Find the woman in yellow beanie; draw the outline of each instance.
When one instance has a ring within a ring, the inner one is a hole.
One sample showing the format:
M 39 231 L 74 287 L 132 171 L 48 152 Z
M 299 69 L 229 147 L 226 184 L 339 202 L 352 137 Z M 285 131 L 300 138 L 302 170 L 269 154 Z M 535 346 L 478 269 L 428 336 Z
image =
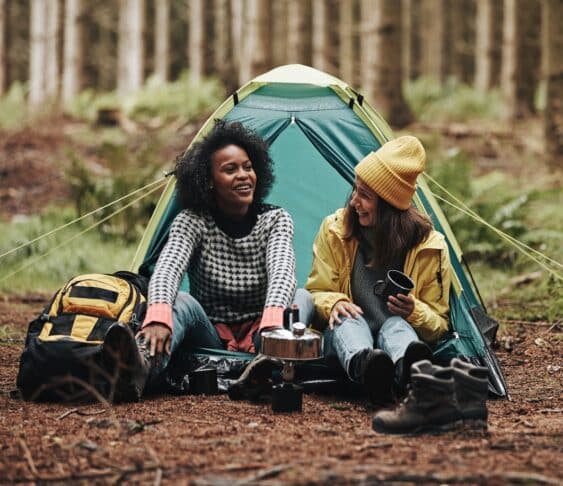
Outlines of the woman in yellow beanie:
M 409 378 L 410 367 L 413 362 L 432 357 L 431 345 L 441 338 L 448 328 L 449 309 L 448 304 L 451 279 L 451 266 L 444 236 L 434 230 L 431 221 L 411 205 L 417 177 L 425 169 L 426 157 L 424 149 L 417 137 L 404 136 L 390 141 L 364 158 L 355 168 L 356 178 L 348 205 L 325 218 L 313 245 L 314 261 L 306 286 L 311 293 L 318 313 L 325 328 L 325 356 L 337 358 L 351 380 L 362 384 L 374 405 L 392 401 L 393 389 L 402 393 Z M 374 287 L 392 269 L 402 271 L 413 280 L 415 287 L 410 293 L 391 296 L 385 301 L 374 293 Z

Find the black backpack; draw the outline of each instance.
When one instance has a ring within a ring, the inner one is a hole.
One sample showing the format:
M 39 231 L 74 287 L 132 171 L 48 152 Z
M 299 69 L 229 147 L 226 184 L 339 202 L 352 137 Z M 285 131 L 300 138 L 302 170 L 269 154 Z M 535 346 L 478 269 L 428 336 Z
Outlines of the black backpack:
M 37 318 L 30 322 L 17 376 L 17 386 L 24 399 L 38 401 L 71 401 L 104 397 L 108 396 L 111 379 L 102 362 L 102 347 L 105 336 L 110 326 L 117 322 L 129 324 L 134 332 L 138 332 L 146 311 L 146 298 L 148 290 L 148 278 L 126 271 L 122 271 L 112 274 L 84 274 L 73 278 L 57 291 L 49 304 Z

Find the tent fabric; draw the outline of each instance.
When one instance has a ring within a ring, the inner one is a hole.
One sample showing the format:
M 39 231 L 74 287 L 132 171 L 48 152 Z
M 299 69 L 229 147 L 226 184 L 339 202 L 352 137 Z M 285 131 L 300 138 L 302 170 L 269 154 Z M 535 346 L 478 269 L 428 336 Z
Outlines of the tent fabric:
M 255 130 L 270 144 L 276 180 L 267 202 L 285 207 L 294 218 L 298 284 L 304 286 L 312 261 L 312 243 L 323 218 L 345 203 L 351 191 L 355 164 L 371 151 L 375 150 L 394 136 L 387 124 L 371 106 L 341 80 L 306 66 L 290 65 L 277 68 L 256 78 L 242 87 L 222 104 L 203 126 L 192 142 L 197 141 L 211 129 L 216 118 L 238 121 Z M 496 358 L 482 334 L 474 310 L 484 311 L 462 263 L 462 253 L 442 211 L 422 176 L 414 200 L 416 207 L 430 216 L 436 228 L 445 234 L 450 251 L 454 275 L 450 301 L 451 313 L 451 330 L 446 339 L 435 348 L 436 359 L 446 362 L 453 356 L 462 356 L 490 367 L 490 393 L 500 396 L 507 396 L 506 385 Z M 175 193 L 175 177 L 171 177 L 148 225 L 131 266 L 149 277 L 166 240 L 171 222 L 181 209 Z M 185 277 L 180 287 L 185 291 L 190 287 Z

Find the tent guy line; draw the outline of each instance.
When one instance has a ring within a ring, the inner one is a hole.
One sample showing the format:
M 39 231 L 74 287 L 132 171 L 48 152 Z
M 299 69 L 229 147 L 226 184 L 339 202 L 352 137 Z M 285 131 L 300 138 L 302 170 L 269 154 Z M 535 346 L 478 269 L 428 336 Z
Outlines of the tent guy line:
M 448 195 L 456 204 L 432 191 L 433 196 L 488 228 L 509 244 L 513 246 L 525 256 L 536 263 L 557 279 L 563 280 L 563 275 L 554 270 L 538 258 L 534 254 L 558 267 L 563 268 L 562 264 L 511 236 L 486 221 L 457 198 L 432 177 L 425 172 L 424 176 Z M 34 262 L 47 255 L 53 250 L 60 247 L 104 222 L 136 202 L 142 199 L 164 185 L 165 176 L 111 202 L 79 217 L 1 254 L 0 259 L 47 237 L 109 207 L 153 186 L 158 185 L 147 193 L 136 199 L 74 236 L 32 260 Z M 12 276 L 27 268 L 27 263 L 3 278 L 0 281 Z
M 138 197 L 128 203 L 105 217 L 94 223 L 78 233 L 56 245 L 50 248 L 50 249 L 34 258 L 29 259 L 22 265 L 12 272 L 0 278 L 0 282 L 8 279 L 49 255 L 51 253 L 55 250 L 64 246 L 82 235 L 98 226 L 126 209 L 164 186 L 164 180 L 159 180 L 160 184 Z M 40 237 L 35 240 L 42 238 Z
M 431 191 L 434 196 L 457 210 L 470 217 L 475 221 L 494 231 L 497 235 L 515 247 L 523 254 L 541 266 L 558 279 L 563 279 L 562 275 L 552 269 L 543 262 L 532 255 L 534 254 L 542 258 L 560 268 L 563 268 L 562 264 L 537 250 L 529 246 L 508 234 L 486 221 L 438 182 L 425 172 L 424 174 L 426 178 L 437 186 L 453 200 L 455 204 Z
M 165 176 L 131 192 L 105 205 L 91 211 L 77 218 L 43 234 L 18 246 L 0 254 L 0 259 L 5 257 L 42 239 L 56 233 L 61 230 L 66 228 L 86 218 L 118 203 L 152 186 L 162 183 L 169 174 L 166 174 Z

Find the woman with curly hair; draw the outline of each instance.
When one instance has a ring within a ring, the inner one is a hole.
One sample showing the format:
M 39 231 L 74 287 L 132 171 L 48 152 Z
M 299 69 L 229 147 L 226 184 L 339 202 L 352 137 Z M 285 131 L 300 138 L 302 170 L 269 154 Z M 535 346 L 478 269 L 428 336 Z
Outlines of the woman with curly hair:
M 296 292 L 295 257 L 292 243 L 294 231 L 292 219 L 287 210 L 263 203 L 275 180 L 267 143 L 256 134 L 239 123 L 216 120 L 215 125 L 209 134 L 190 148 L 176 163 L 177 191 L 183 207 L 172 223 L 168 239 L 160 255 L 150 281 L 147 313 L 137 339 L 155 360 L 151 360 L 150 383 L 165 370 L 171 358 L 191 347 L 201 347 L 251 352 L 258 350 L 260 332 L 282 326 L 284 309 L 290 304 Z M 186 272 L 189 278 L 190 292 L 177 291 Z M 303 305 L 313 307 L 305 291 Z

